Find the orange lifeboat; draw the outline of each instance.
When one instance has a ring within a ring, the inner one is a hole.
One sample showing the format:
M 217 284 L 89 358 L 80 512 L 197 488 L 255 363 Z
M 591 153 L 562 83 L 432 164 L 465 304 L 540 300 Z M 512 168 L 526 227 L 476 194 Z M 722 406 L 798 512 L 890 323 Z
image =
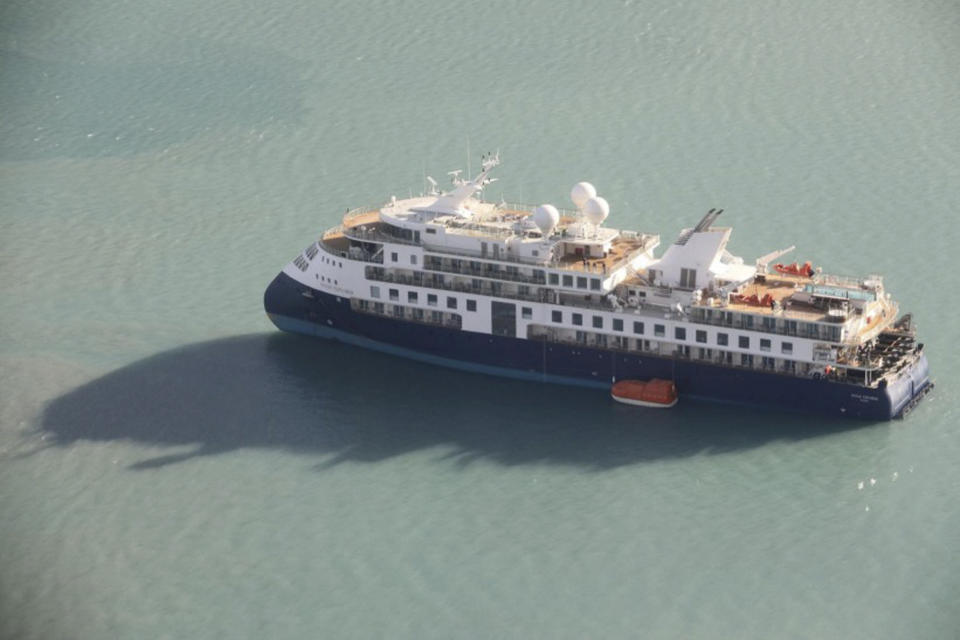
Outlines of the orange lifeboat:
M 649 381 L 629 380 L 622 380 L 614 384 L 611 391 L 612 398 L 619 402 L 631 405 L 658 408 L 668 408 L 674 406 L 679 399 L 675 385 L 671 380 L 653 379 Z
M 803 277 L 811 277 L 815 274 L 811 262 L 807 261 L 802 266 L 795 262 L 789 265 L 784 265 L 779 263 L 774 265 L 774 269 L 779 273 L 785 275 L 789 275 Z

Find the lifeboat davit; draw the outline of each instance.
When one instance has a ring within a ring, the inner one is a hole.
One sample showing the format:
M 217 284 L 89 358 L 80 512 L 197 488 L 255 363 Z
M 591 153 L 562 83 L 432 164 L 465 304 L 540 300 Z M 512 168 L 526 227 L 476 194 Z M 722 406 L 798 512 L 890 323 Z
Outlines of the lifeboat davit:
M 622 380 L 614 384 L 611 391 L 612 398 L 619 402 L 631 405 L 658 408 L 668 408 L 674 406 L 679 399 L 675 385 L 671 380 L 653 379 L 649 381 L 629 380 Z
M 785 275 L 790 275 L 802 277 L 811 277 L 815 274 L 811 262 L 807 261 L 802 266 L 795 262 L 789 265 L 777 264 L 774 265 L 774 269 L 779 273 Z

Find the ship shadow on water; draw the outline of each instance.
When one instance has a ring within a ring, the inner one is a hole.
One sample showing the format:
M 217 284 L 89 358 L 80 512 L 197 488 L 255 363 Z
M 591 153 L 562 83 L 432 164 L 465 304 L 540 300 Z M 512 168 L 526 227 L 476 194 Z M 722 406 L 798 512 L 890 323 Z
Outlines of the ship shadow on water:
M 43 412 L 42 428 L 56 446 L 77 442 L 126 440 L 153 446 L 192 447 L 188 450 L 135 462 L 131 468 L 147 469 L 244 448 L 280 448 L 301 454 L 321 456 L 320 469 L 346 461 L 374 462 L 422 449 L 438 448 L 438 455 L 458 465 L 485 458 L 503 464 L 552 463 L 604 469 L 651 460 L 746 450 L 774 441 L 794 441 L 864 427 L 866 423 L 786 414 L 682 400 L 674 410 L 641 410 L 617 404 L 603 391 L 517 381 L 447 370 L 335 343 L 276 333 L 227 338 L 187 346 L 140 360 L 81 386 L 52 401 Z

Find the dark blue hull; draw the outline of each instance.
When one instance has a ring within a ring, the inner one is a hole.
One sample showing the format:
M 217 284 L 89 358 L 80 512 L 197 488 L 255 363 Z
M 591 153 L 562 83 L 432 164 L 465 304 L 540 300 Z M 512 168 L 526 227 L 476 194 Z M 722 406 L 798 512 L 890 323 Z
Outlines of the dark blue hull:
M 353 311 L 349 300 L 310 289 L 311 297 L 302 296 L 307 287 L 280 273 L 265 292 L 264 307 L 275 326 L 283 330 L 337 340 L 409 358 L 455 368 L 530 380 L 608 388 L 614 380 L 662 378 L 675 380 L 681 396 L 724 402 L 885 421 L 900 415 L 925 393 L 929 384 L 927 360 L 924 355 L 895 382 L 882 389 L 709 364 L 685 359 L 674 359 L 636 353 L 483 334 Z

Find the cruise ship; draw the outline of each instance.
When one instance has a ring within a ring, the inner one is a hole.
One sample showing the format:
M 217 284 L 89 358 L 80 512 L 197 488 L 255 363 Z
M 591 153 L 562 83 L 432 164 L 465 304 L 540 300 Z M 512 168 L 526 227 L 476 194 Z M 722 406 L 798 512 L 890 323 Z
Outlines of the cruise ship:
M 808 263 L 779 261 L 792 247 L 771 253 L 749 263 L 727 251 L 732 229 L 715 225 L 722 210 L 711 209 L 692 227 L 685 229 L 657 258 L 659 235 L 604 226 L 610 207 L 590 183 L 580 182 L 571 190 L 572 209 L 487 202 L 480 196 L 499 160 L 498 154 L 484 157 L 481 172 L 471 180 L 451 171 L 453 186 L 443 193 L 431 177 L 425 194 L 348 211 L 339 226 L 326 231 L 283 268 L 266 290 L 263 303 L 270 320 L 281 330 L 336 340 L 437 365 L 528 380 L 606 388 L 621 380 L 671 380 L 682 400 L 691 398 L 875 420 L 905 416 L 932 387 L 927 360 L 910 314 L 902 314 L 878 275 L 856 278 L 830 275 Z

